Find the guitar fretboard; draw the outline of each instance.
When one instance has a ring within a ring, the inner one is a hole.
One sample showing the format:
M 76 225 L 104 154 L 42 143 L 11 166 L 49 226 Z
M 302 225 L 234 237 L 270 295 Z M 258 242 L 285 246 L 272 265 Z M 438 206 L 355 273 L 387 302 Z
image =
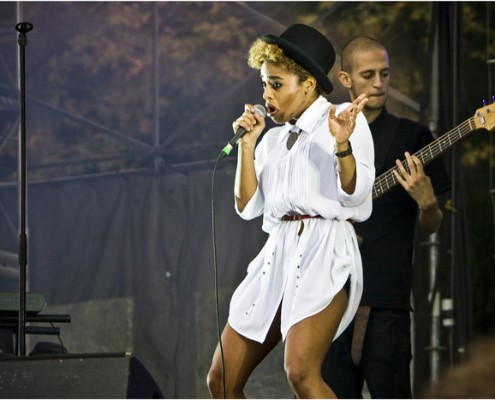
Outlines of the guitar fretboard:
M 413 155 L 417 156 L 422 162 L 424 166 L 447 150 L 454 144 L 470 133 L 477 129 L 473 116 L 453 129 L 444 134 L 433 141 L 428 145 Z M 372 195 L 373 201 L 397 185 L 398 183 L 393 173 L 394 170 L 400 173 L 399 168 L 395 166 L 376 178 L 373 186 Z M 407 160 L 402 160 L 402 164 L 407 171 L 408 169 Z

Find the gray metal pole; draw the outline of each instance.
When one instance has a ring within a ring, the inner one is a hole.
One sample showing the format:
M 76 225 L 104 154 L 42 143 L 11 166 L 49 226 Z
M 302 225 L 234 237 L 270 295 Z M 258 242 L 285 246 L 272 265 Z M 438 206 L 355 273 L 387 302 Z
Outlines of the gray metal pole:
M 154 139 L 153 144 L 154 150 L 158 149 L 160 145 L 160 134 L 159 101 L 159 94 L 160 92 L 159 87 L 160 83 L 159 68 L 159 17 L 158 8 L 159 2 L 154 2 L 152 5 L 153 22 L 152 45 L 152 57 L 153 83 L 152 94 Z M 159 170 L 161 157 L 157 154 L 154 158 L 154 170 L 156 174 Z
M 440 326 L 441 322 L 440 301 L 440 296 L 436 282 L 437 278 L 439 245 L 438 240 L 438 232 L 430 235 L 427 243 L 428 247 L 429 255 L 430 287 L 429 301 L 433 305 L 431 319 L 430 344 L 429 348 L 430 352 L 430 369 L 431 379 L 434 383 L 438 378 L 440 363 Z M 438 66 L 439 59 L 438 50 L 438 25 L 435 32 L 434 47 L 432 61 L 432 69 L 430 87 L 431 88 L 430 97 L 429 127 L 435 137 L 438 136 L 439 103 Z M 432 22 L 436 25 L 436 20 Z

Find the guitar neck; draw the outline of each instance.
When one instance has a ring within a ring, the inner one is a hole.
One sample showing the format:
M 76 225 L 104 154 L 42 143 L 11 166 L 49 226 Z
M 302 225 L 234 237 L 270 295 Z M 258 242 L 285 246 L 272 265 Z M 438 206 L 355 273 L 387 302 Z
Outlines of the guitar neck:
M 459 141 L 470 133 L 478 129 L 473 116 L 453 129 L 444 134 L 433 141 L 428 145 L 414 154 L 416 156 L 422 161 L 424 166 L 439 156 Z M 394 170 L 399 172 L 399 168 L 395 166 L 376 178 L 373 186 L 372 195 L 373 200 L 378 198 L 398 184 L 398 182 L 393 173 Z M 408 169 L 407 160 L 403 160 L 402 164 L 407 171 Z

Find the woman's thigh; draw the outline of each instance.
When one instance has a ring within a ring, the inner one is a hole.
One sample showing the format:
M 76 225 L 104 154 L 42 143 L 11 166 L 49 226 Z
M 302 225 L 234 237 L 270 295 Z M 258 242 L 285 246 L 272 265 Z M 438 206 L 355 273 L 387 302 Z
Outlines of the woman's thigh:
M 327 307 L 317 314 L 307 318 L 296 324 L 289 330 L 286 341 L 285 361 L 287 366 L 295 364 L 308 364 L 304 368 L 314 367 L 319 373 L 323 360 L 327 353 L 347 306 L 347 296 L 344 290 L 341 290 Z
M 256 342 L 241 335 L 237 332 L 227 323 L 222 334 L 222 345 L 223 355 L 219 344 L 218 344 L 213 357 L 212 367 L 222 371 L 225 366 L 225 379 L 227 386 L 238 387 L 243 387 L 253 371 L 278 343 L 281 339 L 280 328 L 280 315 L 278 313 L 271 326 L 266 339 L 263 343 Z

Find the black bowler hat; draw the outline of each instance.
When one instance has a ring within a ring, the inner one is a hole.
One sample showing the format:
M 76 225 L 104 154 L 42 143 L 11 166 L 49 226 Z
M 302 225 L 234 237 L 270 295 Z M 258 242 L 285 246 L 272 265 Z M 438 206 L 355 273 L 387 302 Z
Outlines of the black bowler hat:
M 279 37 L 271 34 L 265 34 L 260 38 L 267 43 L 278 45 L 284 52 L 287 56 L 291 58 L 314 76 L 326 93 L 330 93 L 334 88 L 327 76 L 335 61 L 335 51 L 331 43 L 325 36 L 315 29 L 307 25 L 301 24 L 295 24 L 288 27 Z

